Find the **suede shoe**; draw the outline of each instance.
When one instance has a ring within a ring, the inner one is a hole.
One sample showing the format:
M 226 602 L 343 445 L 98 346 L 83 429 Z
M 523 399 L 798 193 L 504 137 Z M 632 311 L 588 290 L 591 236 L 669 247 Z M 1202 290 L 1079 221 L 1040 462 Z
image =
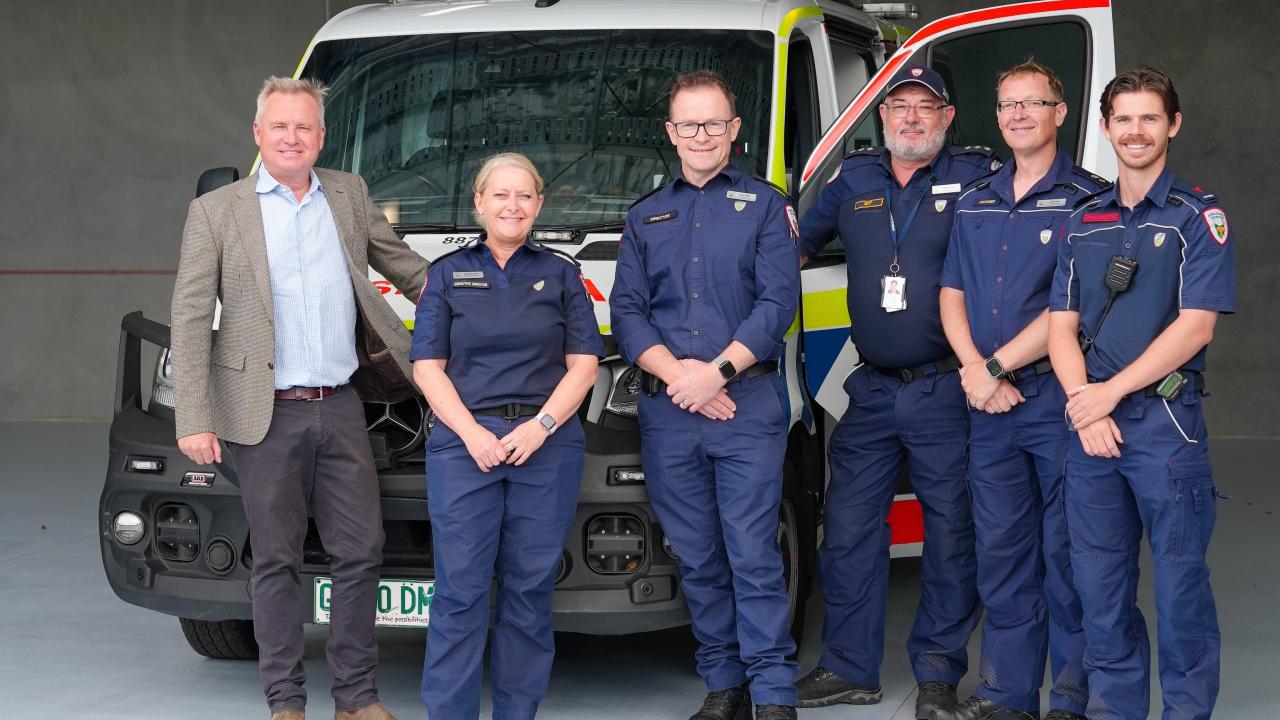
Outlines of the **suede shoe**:
M 1084 716 L 1062 709 L 1052 709 L 1045 715 L 1043 720 L 1087 720 Z
M 356 710 L 350 711 L 335 711 L 334 720 L 397 720 L 379 701 L 372 704 Z
M 944 682 L 934 681 L 919 682 L 915 706 L 916 712 L 915 716 L 917 720 L 932 720 L 935 711 L 953 712 L 958 708 L 957 690 L 955 686 Z M 939 717 L 950 719 L 950 715 L 940 715 Z
M 797 705 L 801 708 L 810 708 L 825 707 L 840 703 L 856 705 L 869 705 L 879 703 L 882 697 L 882 688 L 869 688 L 852 683 L 823 666 L 818 666 L 795 682 L 798 699 Z
M 305 720 L 304 711 L 291 709 L 272 713 L 269 720 Z
M 689 720 L 749 720 L 751 704 L 747 689 L 747 684 L 718 691 L 714 691 L 707 694 L 700 708 Z
M 772 705 L 755 705 L 755 720 L 797 720 L 797 713 L 796 708 L 792 706 Z

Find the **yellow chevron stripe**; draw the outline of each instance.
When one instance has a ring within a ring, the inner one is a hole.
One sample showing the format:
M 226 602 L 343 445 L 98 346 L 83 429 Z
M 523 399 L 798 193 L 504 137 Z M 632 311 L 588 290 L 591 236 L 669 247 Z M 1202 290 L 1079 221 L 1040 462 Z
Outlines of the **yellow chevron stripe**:
M 810 330 L 845 327 L 851 326 L 847 306 L 847 290 L 843 288 L 803 294 L 802 303 L 806 329 Z

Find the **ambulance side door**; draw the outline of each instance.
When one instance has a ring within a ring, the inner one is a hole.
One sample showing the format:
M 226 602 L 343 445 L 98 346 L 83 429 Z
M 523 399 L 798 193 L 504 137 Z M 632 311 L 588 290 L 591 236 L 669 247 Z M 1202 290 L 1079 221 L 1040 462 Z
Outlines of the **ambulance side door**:
M 1069 117 L 1059 133 L 1059 143 L 1083 166 L 1109 179 L 1115 176 L 1115 158 L 1098 129 L 1098 98 L 1106 82 L 1116 73 L 1110 0 L 1046 0 L 971 11 L 933 21 L 914 33 L 862 88 L 819 141 L 800 174 L 797 210 L 802 217 L 848 153 L 866 147 L 880 147 L 884 141 L 877 108 L 888 79 L 905 64 L 924 64 L 938 71 L 949 85 L 957 117 L 947 135 L 953 145 L 989 145 L 1002 160 L 1008 157 L 995 121 L 995 79 L 1004 70 L 1032 57 L 1055 71 L 1063 81 Z M 837 237 L 807 263 L 802 273 L 802 325 L 806 382 L 818 405 L 835 420 L 841 417 L 848 405 L 842 382 L 859 361 L 857 350 L 849 341 L 850 320 L 846 304 L 845 239 Z

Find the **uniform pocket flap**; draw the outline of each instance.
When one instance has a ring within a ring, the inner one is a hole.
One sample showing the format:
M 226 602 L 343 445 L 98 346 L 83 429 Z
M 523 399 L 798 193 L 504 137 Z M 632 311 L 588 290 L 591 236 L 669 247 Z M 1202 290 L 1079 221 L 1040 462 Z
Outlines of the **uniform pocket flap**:
M 246 353 L 224 348 L 215 348 L 212 354 L 211 361 L 214 365 L 236 370 L 243 370 L 246 362 Z
M 1211 477 L 1212 473 L 1211 461 L 1205 459 L 1196 459 L 1198 460 L 1178 461 L 1171 461 L 1169 465 L 1171 477 L 1175 479 L 1182 479 L 1205 478 Z

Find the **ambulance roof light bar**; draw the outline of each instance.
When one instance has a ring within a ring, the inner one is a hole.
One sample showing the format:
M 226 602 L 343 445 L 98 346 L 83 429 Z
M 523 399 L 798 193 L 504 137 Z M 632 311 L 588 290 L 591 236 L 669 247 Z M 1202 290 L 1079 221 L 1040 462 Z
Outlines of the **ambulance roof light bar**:
M 870 15 L 885 19 L 918 19 L 920 15 L 917 2 L 875 2 L 873 3 L 863 3 L 858 6 L 862 11 Z

